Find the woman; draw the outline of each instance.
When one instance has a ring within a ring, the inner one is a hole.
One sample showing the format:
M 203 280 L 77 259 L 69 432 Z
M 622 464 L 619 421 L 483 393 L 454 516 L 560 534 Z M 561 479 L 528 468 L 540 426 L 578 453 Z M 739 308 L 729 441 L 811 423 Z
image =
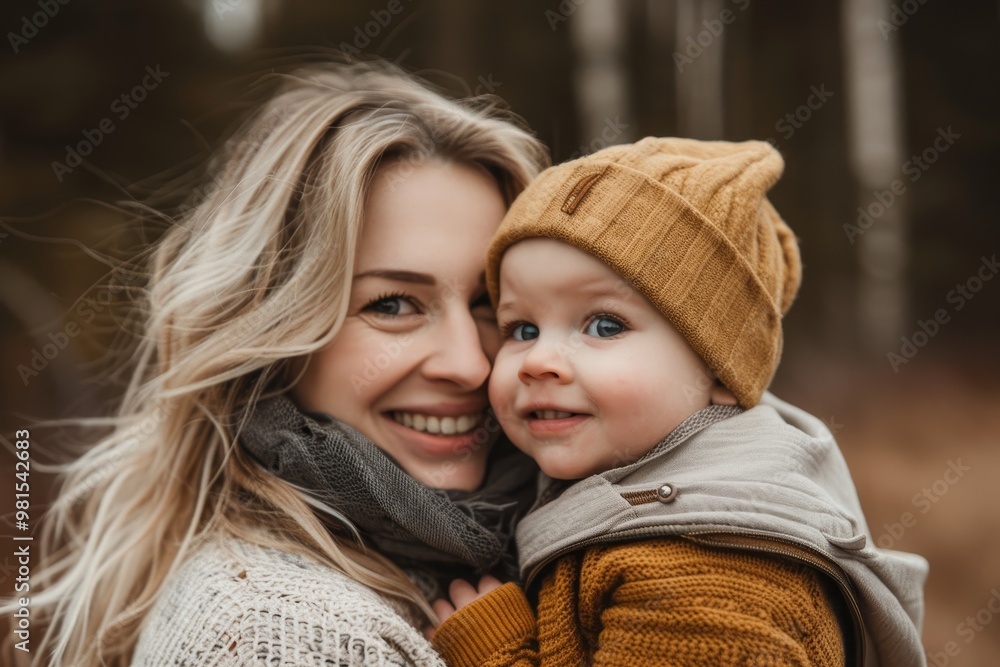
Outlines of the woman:
M 485 247 L 512 199 L 548 161 L 541 144 L 497 111 L 447 100 L 387 65 L 314 65 L 281 77 L 276 91 L 239 130 L 212 167 L 216 178 L 207 195 L 162 238 L 151 259 L 143 336 L 114 431 L 72 466 L 45 536 L 49 560 L 31 614 L 52 622 L 38 652 L 58 665 L 279 664 L 441 664 L 421 633 L 435 620 L 426 598 L 440 594 L 439 579 L 503 568 L 510 560 L 507 539 L 518 507 L 507 501 L 531 488 L 532 470 L 495 443 L 498 427 L 487 418 L 486 381 L 498 337 L 483 278 Z

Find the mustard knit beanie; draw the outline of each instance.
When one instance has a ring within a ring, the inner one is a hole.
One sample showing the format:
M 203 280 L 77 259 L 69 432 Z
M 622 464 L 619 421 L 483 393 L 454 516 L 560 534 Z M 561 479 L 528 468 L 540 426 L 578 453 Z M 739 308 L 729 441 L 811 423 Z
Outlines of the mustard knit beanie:
M 487 285 L 494 304 L 498 303 L 500 259 L 508 247 L 524 238 L 543 237 L 564 241 L 602 260 L 643 294 L 680 332 L 745 409 L 756 405 L 775 373 L 782 349 L 782 317 L 791 305 L 800 284 L 801 270 L 797 240 L 765 196 L 783 172 L 783 158 L 768 144 L 760 141 L 730 142 L 648 137 L 634 144 L 610 147 L 588 156 L 546 169 L 513 203 L 487 252 Z

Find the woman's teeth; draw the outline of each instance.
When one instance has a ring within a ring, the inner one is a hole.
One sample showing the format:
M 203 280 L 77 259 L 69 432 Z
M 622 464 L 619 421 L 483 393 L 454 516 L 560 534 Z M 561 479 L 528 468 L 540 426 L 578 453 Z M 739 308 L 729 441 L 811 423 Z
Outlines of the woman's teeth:
M 574 413 L 556 410 L 537 410 L 532 413 L 535 418 L 540 419 L 559 419 L 571 417 Z
M 462 434 L 469 432 L 479 424 L 482 418 L 482 413 L 476 413 L 457 417 L 428 415 L 417 413 L 394 411 L 391 416 L 398 423 L 418 431 L 434 434 L 441 434 L 445 435 Z

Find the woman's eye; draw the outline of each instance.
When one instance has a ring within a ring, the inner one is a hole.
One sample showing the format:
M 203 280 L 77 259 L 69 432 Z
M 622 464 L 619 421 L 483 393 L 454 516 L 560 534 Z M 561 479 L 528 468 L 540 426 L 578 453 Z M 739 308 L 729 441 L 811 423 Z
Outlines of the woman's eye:
M 404 296 L 398 295 L 391 295 L 377 298 L 366 305 L 363 310 L 381 315 L 398 316 L 416 314 L 417 310 L 412 301 Z
M 539 331 L 535 325 L 527 323 L 522 323 L 514 327 L 511 331 L 511 336 L 518 341 L 523 341 L 532 340 L 538 337 Z
M 587 335 L 604 338 L 613 337 L 625 331 L 625 325 L 621 322 L 613 318 L 606 316 L 595 316 L 587 326 L 585 332 Z

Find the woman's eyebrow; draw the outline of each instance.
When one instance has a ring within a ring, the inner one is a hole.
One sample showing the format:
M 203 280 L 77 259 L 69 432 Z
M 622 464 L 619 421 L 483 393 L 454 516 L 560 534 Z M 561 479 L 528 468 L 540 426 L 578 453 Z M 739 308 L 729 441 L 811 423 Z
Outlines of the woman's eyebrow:
M 353 276 L 353 280 L 357 281 L 365 278 L 370 278 L 374 277 L 433 286 L 437 284 L 434 276 L 427 274 L 402 270 L 374 269 L 357 274 Z

